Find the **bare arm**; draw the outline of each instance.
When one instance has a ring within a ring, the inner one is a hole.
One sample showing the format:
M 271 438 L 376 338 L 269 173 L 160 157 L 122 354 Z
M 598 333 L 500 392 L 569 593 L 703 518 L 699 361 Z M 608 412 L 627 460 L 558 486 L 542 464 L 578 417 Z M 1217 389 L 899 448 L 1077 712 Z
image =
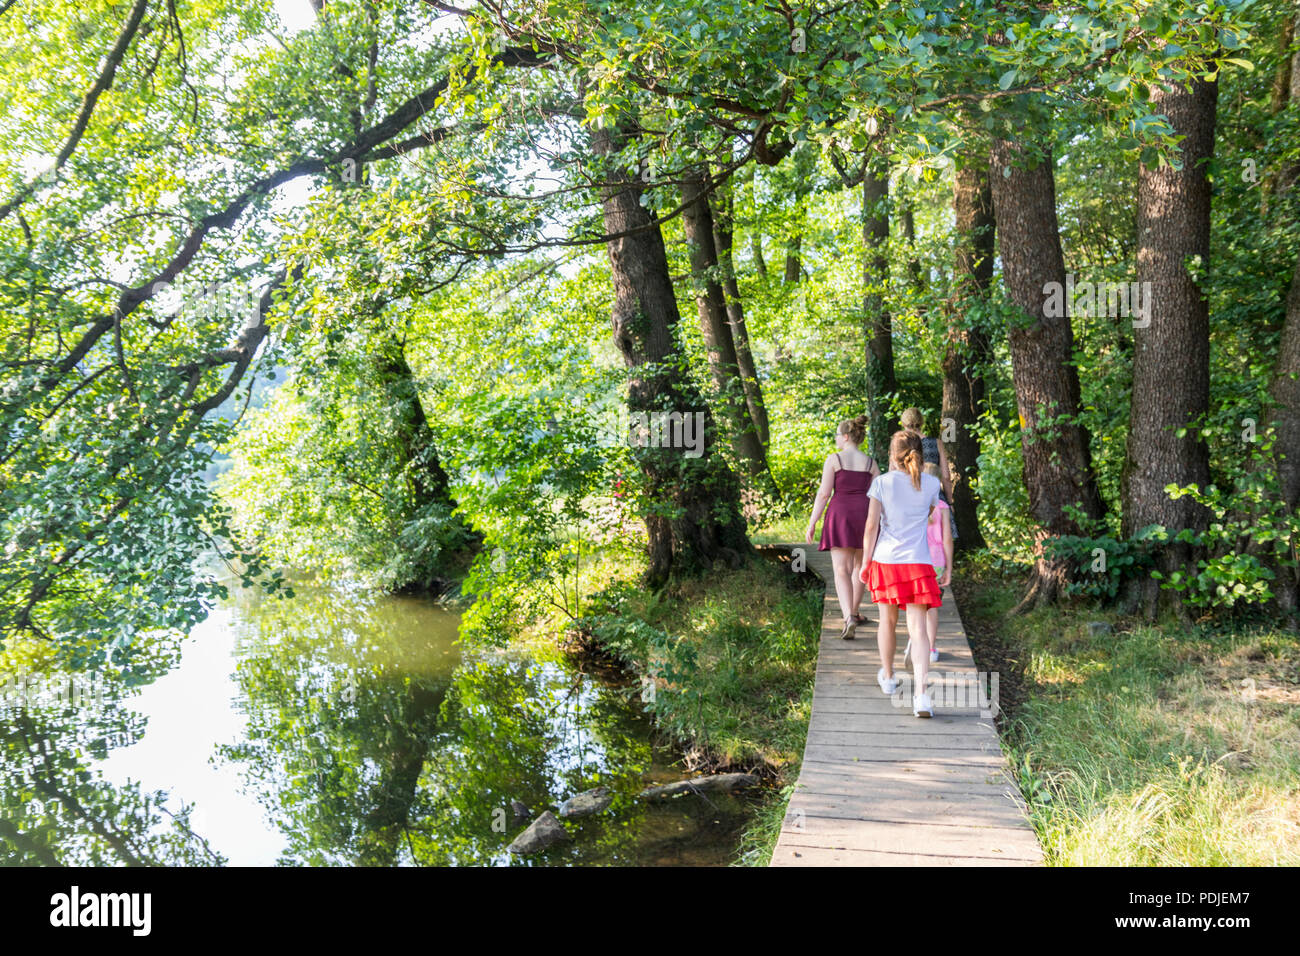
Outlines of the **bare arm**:
M 881 501 L 876 498 L 869 498 L 869 507 L 864 534 L 863 548 L 864 554 L 862 569 L 862 580 L 866 580 L 867 571 L 873 558 L 875 546 L 877 539 L 880 524 L 881 508 Z
M 940 518 L 942 529 L 944 554 L 945 558 L 944 572 L 938 583 L 942 588 L 951 585 L 952 567 L 954 556 L 954 547 L 951 530 L 951 523 L 946 514 L 941 513 Z
M 805 532 L 805 539 L 807 543 L 813 543 L 816 526 L 824 511 L 830 499 L 834 484 L 834 468 L 832 464 L 832 456 L 828 455 L 823 468 L 820 486 L 814 501 L 810 520 Z
M 940 460 L 939 464 L 940 478 L 947 500 L 951 506 L 953 500 L 953 495 L 951 475 L 949 462 L 944 444 L 941 440 L 936 439 L 938 447 Z

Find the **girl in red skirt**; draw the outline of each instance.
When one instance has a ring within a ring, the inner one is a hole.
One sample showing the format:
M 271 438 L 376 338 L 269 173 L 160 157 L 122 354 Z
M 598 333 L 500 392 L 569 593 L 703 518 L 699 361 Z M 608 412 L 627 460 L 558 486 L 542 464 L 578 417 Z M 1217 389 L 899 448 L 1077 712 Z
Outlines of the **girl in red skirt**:
M 878 683 L 885 694 L 892 696 L 898 688 L 893 672 L 898 607 L 906 607 L 909 634 L 919 637 L 926 634 L 926 610 L 940 604 L 939 587 L 950 584 L 951 567 L 945 567 L 942 581 L 937 581 L 928 545 L 927 528 L 930 515 L 939 500 L 940 480 L 922 472 L 923 457 L 920 436 L 906 430 L 895 433 L 890 444 L 890 471 L 874 481 L 867 492 L 869 506 L 864 537 L 864 560 L 861 575 L 879 609 L 878 646 L 883 666 L 878 673 Z M 914 716 L 931 717 L 934 711 L 927 691 L 929 656 L 928 640 L 912 640 L 913 668 L 917 683 L 913 701 Z

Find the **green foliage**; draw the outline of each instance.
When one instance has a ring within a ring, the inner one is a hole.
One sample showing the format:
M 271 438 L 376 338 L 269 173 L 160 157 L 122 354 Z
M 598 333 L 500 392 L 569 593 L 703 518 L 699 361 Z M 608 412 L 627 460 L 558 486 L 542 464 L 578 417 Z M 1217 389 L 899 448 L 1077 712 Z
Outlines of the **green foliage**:
M 1139 531 L 1130 538 L 1121 539 L 1108 535 L 1095 537 L 1081 536 L 1052 536 L 1043 540 L 1044 551 L 1049 558 L 1066 562 L 1072 574 L 1064 584 L 1065 594 L 1109 601 L 1117 597 L 1122 584 L 1126 579 L 1151 572 L 1153 565 L 1151 554 L 1154 546 L 1169 539 L 1161 526 L 1153 525 Z
M 1259 435 L 1244 462 L 1227 468 L 1233 475 L 1233 487 L 1227 491 L 1213 484 L 1202 490 L 1194 484 L 1183 487 L 1171 485 L 1165 489 L 1175 501 L 1187 496 L 1209 511 L 1208 527 L 1202 531 L 1184 530 L 1175 537 L 1206 555 L 1197 561 L 1197 574 L 1173 570 L 1164 581 L 1163 587 L 1178 591 L 1189 605 L 1210 609 L 1230 609 L 1240 605 L 1261 604 L 1274 596 L 1269 584 L 1279 572 L 1294 575 L 1300 538 L 1300 517 L 1281 497 L 1275 460 L 1272 454 L 1275 437 L 1270 430 Z
M 980 469 L 976 490 L 980 497 L 980 526 L 990 548 L 1002 556 L 1014 560 L 1029 560 L 1033 552 L 1034 542 L 1029 515 L 1028 495 L 1024 485 L 1020 430 L 1015 424 L 1004 424 L 992 413 L 985 413 L 975 425 L 981 449 L 978 461 Z
M 573 626 L 641 675 L 643 700 L 661 728 L 719 765 L 747 764 L 760 760 L 777 767 L 797 763 L 807 719 L 821 615 L 821 591 L 791 590 L 788 570 L 766 561 L 738 572 L 716 572 L 708 582 L 685 584 L 675 594 L 647 595 L 627 583 L 614 583 L 592 598 L 592 610 Z

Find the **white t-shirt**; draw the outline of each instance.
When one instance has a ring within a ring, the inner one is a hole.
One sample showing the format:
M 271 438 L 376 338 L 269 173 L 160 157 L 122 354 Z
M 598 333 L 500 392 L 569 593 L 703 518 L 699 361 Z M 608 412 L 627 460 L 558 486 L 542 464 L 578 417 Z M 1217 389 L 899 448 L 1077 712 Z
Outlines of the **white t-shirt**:
M 922 472 L 920 491 L 913 488 L 910 475 L 904 471 L 892 470 L 874 479 L 867 492 L 867 496 L 881 501 L 880 528 L 872 560 L 885 564 L 932 564 L 927 537 L 927 527 L 930 509 L 938 503 L 941 483 L 937 477 Z

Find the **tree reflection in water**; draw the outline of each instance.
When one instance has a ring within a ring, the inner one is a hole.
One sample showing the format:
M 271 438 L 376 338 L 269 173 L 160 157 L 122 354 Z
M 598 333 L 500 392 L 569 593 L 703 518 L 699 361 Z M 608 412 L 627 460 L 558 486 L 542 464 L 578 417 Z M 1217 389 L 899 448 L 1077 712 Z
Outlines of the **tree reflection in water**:
M 296 864 L 447 865 L 511 861 L 505 848 L 520 827 L 511 820 L 511 800 L 519 800 L 535 813 L 597 783 L 611 786 L 619 796 L 604 818 L 573 825 L 578 839 L 549 853 L 548 863 L 612 861 L 633 855 L 642 808 L 630 801 L 652 763 L 648 727 L 628 704 L 626 692 L 569 672 L 557 661 L 506 653 L 470 654 L 462 664 L 452 647 L 458 617 L 420 599 L 301 589 L 294 601 L 259 601 L 244 594 L 240 612 L 247 628 L 237 676 L 249 725 L 244 742 L 220 748 L 223 758 L 241 764 L 244 777 L 288 842 L 282 861 Z

